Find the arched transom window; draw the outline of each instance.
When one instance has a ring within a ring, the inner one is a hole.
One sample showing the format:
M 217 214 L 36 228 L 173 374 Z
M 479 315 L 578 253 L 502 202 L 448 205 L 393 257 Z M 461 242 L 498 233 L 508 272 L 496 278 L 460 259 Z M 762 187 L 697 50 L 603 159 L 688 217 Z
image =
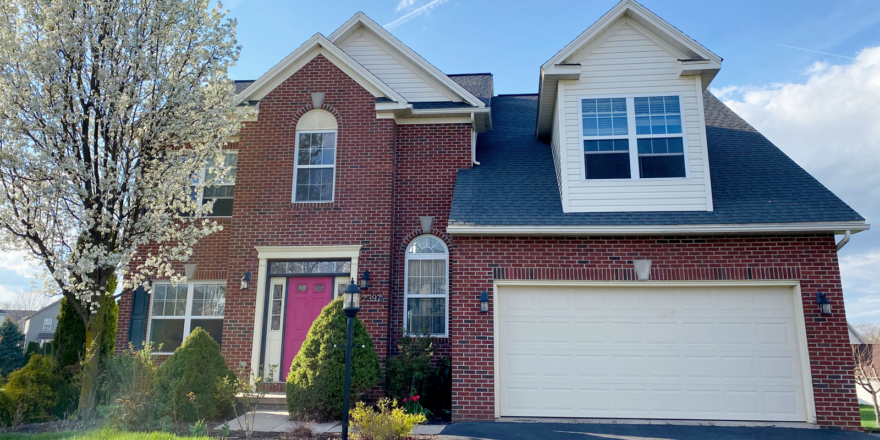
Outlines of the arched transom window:
M 338 125 L 335 116 L 326 110 L 314 109 L 303 114 L 298 121 L 296 128 L 296 146 L 294 188 L 293 202 L 332 202 L 334 197 L 335 164 L 336 160 L 337 132 Z
M 406 249 L 405 264 L 406 281 L 405 286 L 405 325 L 407 333 L 416 334 L 429 334 L 433 336 L 443 337 L 447 336 L 448 318 L 448 294 L 449 290 L 448 275 L 448 250 L 444 243 L 436 237 L 428 235 L 423 235 L 414 239 Z

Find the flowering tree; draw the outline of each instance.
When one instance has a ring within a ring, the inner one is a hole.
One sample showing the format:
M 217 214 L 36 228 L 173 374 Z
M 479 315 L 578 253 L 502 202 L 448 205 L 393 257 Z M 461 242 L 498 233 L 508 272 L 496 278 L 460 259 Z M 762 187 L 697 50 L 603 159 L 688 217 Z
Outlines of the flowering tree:
M 223 178 L 222 147 L 237 128 L 233 86 L 226 73 L 240 51 L 234 36 L 235 22 L 226 18 L 220 6 L 211 9 L 208 0 L 4 0 L 0 6 L 5 25 L 0 28 L 0 231 L 0 247 L 6 250 L 23 250 L 43 265 L 53 287 L 63 293 L 87 326 L 86 349 L 79 414 L 90 417 L 95 406 L 95 385 L 105 305 L 114 298 L 106 286 L 112 273 L 123 274 L 126 289 L 143 284 L 149 275 L 179 281 L 185 279 L 173 269 L 174 263 L 187 261 L 195 242 L 220 228 L 207 217 L 212 204 L 201 205 L 190 193 L 212 183 L 202 178 L 207 163 L 219 164 L 207 174 Z

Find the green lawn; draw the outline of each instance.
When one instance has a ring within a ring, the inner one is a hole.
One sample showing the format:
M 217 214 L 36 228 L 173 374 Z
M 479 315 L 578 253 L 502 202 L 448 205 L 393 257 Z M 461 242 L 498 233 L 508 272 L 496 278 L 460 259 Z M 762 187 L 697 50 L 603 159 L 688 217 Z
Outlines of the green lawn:
M 68 432 L 52 433 L 30 434 L 0 434 L 0 440 L 64 440 L 68 439 L 73 440 L 179 440 L 183 439 L 192 440 L 209 440 L 209 437 L 179 437 L 171 434 L 163 433 L 132 433 L 104 430 L 99 431 L 85 432 Z
M 860 412 L 862 427 L 866 429 L 873 430 L 877 430 L 878 428 L 876 422 L 874 410 L 871 405 L 860 405 Z

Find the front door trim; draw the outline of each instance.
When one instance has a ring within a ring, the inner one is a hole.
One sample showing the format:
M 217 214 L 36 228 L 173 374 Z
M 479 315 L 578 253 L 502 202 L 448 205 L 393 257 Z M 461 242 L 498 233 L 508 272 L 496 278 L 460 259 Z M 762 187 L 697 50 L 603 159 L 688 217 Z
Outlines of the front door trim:
M 791 288 L 795 315 L 795 324 L 798 330 L 798 345 L 800 353 L 801 373 L 804 388 L 806 423 L 816 424 L 817 420 L 808 347 L 806 339 L 806 330 L 800 280 L 731 280 L 709 281 L 589 281 L 557 280 L 494 280 L 493 285 L 493 296 L 492 300 L 493 314 L 493 355 L 494 399 L 495 417 L 497 421 L 501 419 L 500 408 L 500 370 L 496 362 L 500 359 L 499 310 L 499 303 L 500 299 L 499 287 L 510 286 L 536 286 L 559 287 L 563 286 L 600 287 L 711 287 L 785 286 Z
M 270 260 L 305 260 L 328 259 L 351 259 L 351 275 L 358 274 L 358 259 L 362 245 L 338 245 L 336 246 L 254 246 L 258 254 L 259 264 L 256 283 L 257 289 L 254 311 L 254 323 L 252 343 L 251 366 L 252 374 L 259 374 L 262 366 L 262 361 L 264 357 L 267 314 L 268 310 L 267 302 L 270 280 L 268 276 L 268 265 Z

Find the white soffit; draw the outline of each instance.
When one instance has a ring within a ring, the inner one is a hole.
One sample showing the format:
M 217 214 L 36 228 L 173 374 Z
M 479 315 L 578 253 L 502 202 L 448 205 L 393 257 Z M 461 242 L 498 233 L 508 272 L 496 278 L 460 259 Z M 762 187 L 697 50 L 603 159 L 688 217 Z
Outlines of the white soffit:
M 360 30 L 365 29 L 377 37 L 380 41 L 394 50 L 397 54 L 417 67 L 423 73 L 428 75 L 424 78 L 446 89 L 445 91 L 459 97 L 464 101 L 476 107 L 485 107 L 485 103 L 466 90 L 423 58 L 362 12 L 358 12 L 327 38 L 335 44 L 341 44 Z
M 323 55 L 329 60 L 376 97 L 386 97 L 401 104 L 408 103 L 405 99 L 356 61 L 321 34 L 316 34 L 273 67 L 235 97 L 238 104 L 249 101 L 257 101 L 261 99 L 318 55 Z

